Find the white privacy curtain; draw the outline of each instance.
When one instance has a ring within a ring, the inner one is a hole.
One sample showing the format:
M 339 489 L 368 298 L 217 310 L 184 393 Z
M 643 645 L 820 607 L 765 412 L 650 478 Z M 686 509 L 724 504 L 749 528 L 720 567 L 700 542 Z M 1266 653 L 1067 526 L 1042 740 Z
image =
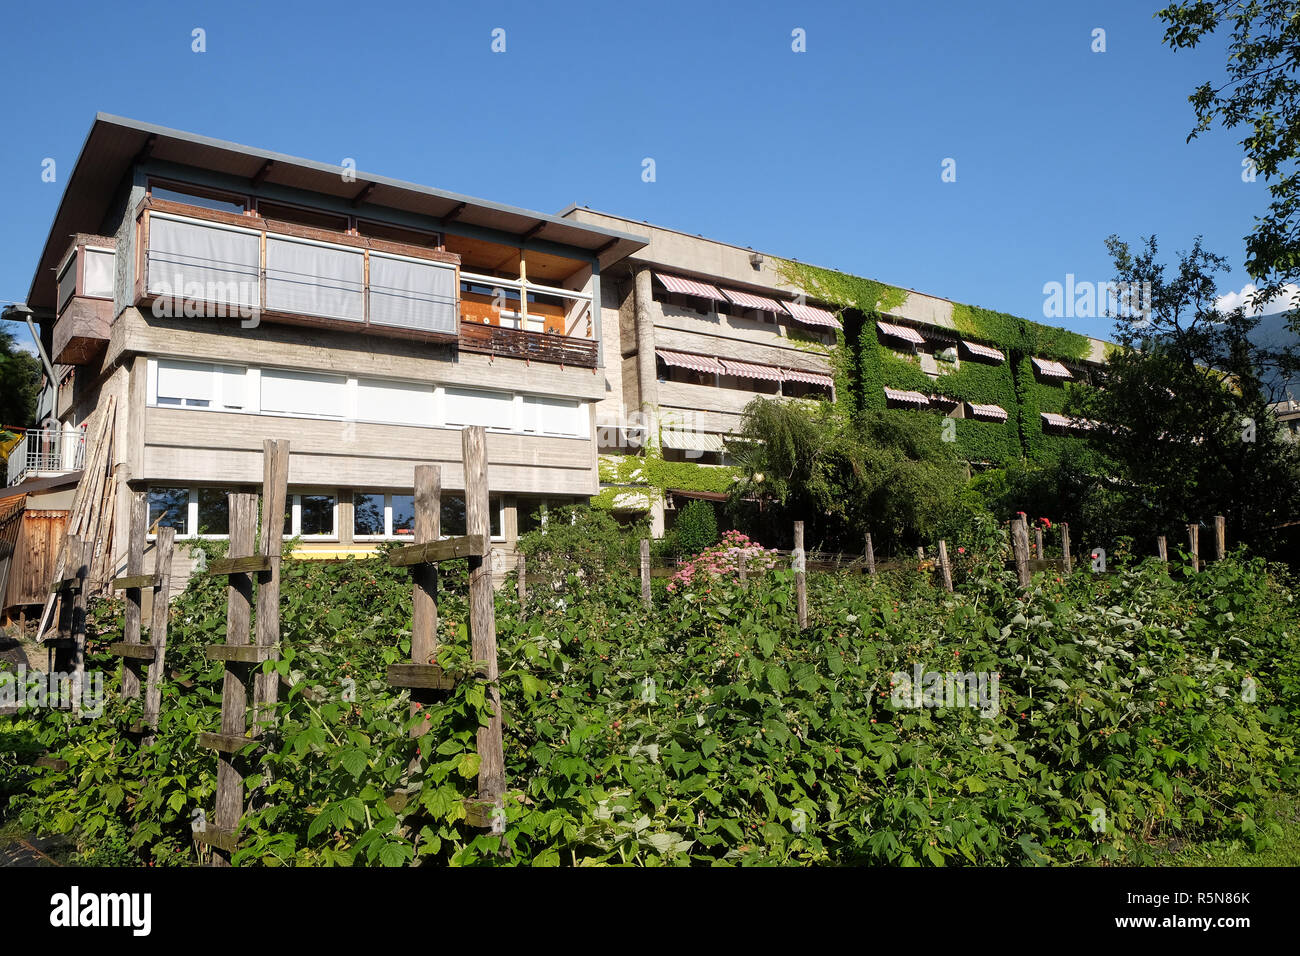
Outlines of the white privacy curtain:
M 266 369 L 261 372 L 261 408 L 263 412 L 273 412 L 321 417 L 343 417 L 347 409 L 347 380 L 342 377 Z
M 260 236 L 256 232 L 167 217 L 155 212 L 150 218 L 149 232 L 148 273 L 149 293 L 158 293 L 218 304 L 256 308 L 259 301 Z
M 83 283 L 83 294 L 89 296 L 106 297 L 111 298 L 114 293 L 114 284 L 115 272 L 113 251 L 87 247 L 84 251 L 85 257 Z
M 266 240 L 266 306 L 268 310 L 360 322 L 364 321 L 364 255 L 362 251 L 268 234 Z
M 157 395 L 159 399 L 166 399 L 210 402 L 213 397 L 213 367 L 208 364 L 161 360 L 158 362 L 157 381 Z
M 584 403 L 536 396 L 525 396 L 524 401 L 524 430 L 533 432 L 556 435 L 577 436 L 585 436 L 589 430 L 589 421 Z
M 397 424 L 434 425 L 434 391 L 433 386 L 413 383 L 402 383 L 363 379 L 358 381 L 357 416 L 361 420 Z
M 453 333 L 455 329 L 457 292 L 456 269 L 451 265 L 372 252 L 370 256 L 370 322 L 374 324 L 424 331 Z

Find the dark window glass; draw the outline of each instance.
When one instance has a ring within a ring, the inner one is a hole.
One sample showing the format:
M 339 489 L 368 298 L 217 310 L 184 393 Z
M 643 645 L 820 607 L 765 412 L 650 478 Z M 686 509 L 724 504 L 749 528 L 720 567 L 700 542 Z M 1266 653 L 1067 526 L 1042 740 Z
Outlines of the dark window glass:
M 354 522 L 354 534 L 360 536 L 378 536 L 385 534 L 384 501 L 384 494 L 366 494 L 356 493 L 353 500 Z
M 151 197 L 209 209 L 242 214 L 245 210 L 245 203 L 240 197 L 232 197 L 217 193 L 208 194 L 201 191 L 194 191 L 173 189 L 155 185 L 151 187 Z
M 441 514 L 440 533 L 444 536 L 461 536 L 467 533 L 465 506 L 463 497 L 457 496 L 443 496 L 441 503 Z
M 198 534 L 225 535 L 229 533 L 229 517 L 228 494 L 224 489 L 200 488 L 198 492 Z
M 540 500 L 520 499 L 517 508 L 517 515 L 518 533 L 521 535 L 538 529 L 542 526 L 541 521 L 541 509 L 544 503 Z
M 392 520 L 392 531 L 394 535 L 414 535 L 414 495 L 399 495 L 395 494 L 391 496 Z
M 319 210 L 313 210 L 263 201 L 258 202 L 258 214 L 265 218 L 337 231 L 346 231 L 349 225 L 347 216 L 340 215 Z
M 301 506 L 301 520 L 300 531 L 301 535 L 331 535 L 335 534 L 334 523 L 335 498 L 331 495 L 311 495 L 305 494 L 300 496 Z
M 184 487 L 155 487 L 148 490 L 149 514 L 149 524 L 151 529 L 156 521 L 160 527 L 174 527 L 180 535 L 187 533 L 189 489 Z

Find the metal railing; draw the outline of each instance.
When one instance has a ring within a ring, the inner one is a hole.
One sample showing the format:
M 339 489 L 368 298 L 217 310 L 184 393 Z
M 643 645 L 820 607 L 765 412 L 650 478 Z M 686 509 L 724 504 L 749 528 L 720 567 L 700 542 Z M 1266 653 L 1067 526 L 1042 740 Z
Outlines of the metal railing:
M 84 460 L 84 434 L 80 428 L 70 427 L 28 430 L 8 457 L 8 483 L 12 486 L 27 478 L 66 473 L 80 469 Z

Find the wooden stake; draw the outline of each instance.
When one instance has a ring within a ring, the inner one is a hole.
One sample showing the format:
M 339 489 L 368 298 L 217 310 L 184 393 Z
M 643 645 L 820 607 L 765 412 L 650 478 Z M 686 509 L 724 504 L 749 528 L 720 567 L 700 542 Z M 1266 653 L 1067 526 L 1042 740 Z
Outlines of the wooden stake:
M 793 560 L 795 573 L 798 625 L 800 630 L 806 629 L 808 622 L 806 583 L 806 555 L 804 549 L 804 521 L 795 521 L 794 526 L 794 547 Z
M 938 544 L 939 563 L 944 587 L 947 592 L 952 592 L 953 588 L 951 572 L 946 544 L 946 541 L 941 539 Z
M 131 495 L 130 508 L 130 520 L 126 574 L 130 577 L 142 576 L 147 527 L 147 495 L 143 492 L 136 492 Z M 130 644 L 141 643 L 142 617 L 142 588 L 126 588 L 125 595 L 124 642 Z M 139 660 L 123 657 L 120 696 L 123 700 L 140 698 L 142 665 Z
M 1161 562 L 1168 562 L 1166 537 L 1162 535 L 1156 537 L 1158 557 Z
M 1199 549 L 1199 525 L 1195 523 L 1187 524 L 1189 543 L 1191 554 L 1191 564 L 1193 572 L 1198 572 L 1200 568 Z
M 652 597 L 650 578 L 650 541 L 644 537 L 640 543 L 640 561 L 641 595 L 643 605 L 646 609 L 651 607 Z
M 520 618 L 523 619 L 527 596 L 526 569 L 526 557 L 523 552 L 519 552 L 517 556 L 517 596 L 520 607 Z
M 150 642 L 154 649 L 154 658 L 151 662 L 147 673 L 143 712 L 143 725 L 151 730 L 156 730 L 161 704 L 161 692 L 165 666 L 171 570 L 176 532 L 174 528 L 158 528 L 155 552 L 155 584 L 151 619 Z M 153 743 L 153 735 L 147 735 L 142 743 L 147 746 Z
M 1215 561 L 1223 560 L 1226 556 L 1226 522 L 1224 516 L 1219 515 L 1214 517 L 1215 551 Z
M 865 542 L 865 554 L 866 566 L 869 574 L 873 575 L 877 574 L 876 569 L 875 560 L 872 537 L 870 533 L 867 532 Z
M 1027 525 L 1024 518 L 1018 517 L 1011 522 L 1011 537 L 1018 581 L 1020 587 L 1024 588 L 1029 586 L 1031 582 L 1031 576 L 1028 553 L 1029 549 Z
M 1072 558 L 1071 554 L 1069 528 L 1068 523 L 1063 523 L 1060 525 L 1061 531 L 1061 540 L 1063 569 L 1064 573 L 1069 574 L 1072 570 Z
M 480 801 L 501 809 L 506 785 L 503 748 L 501 702 L 499 685 L 492 577 L 489 557 L 490 513 L 485 431 L 482 426 L 464 427 L 462 434 L 467 535 L 482 535 L 484 551 L 482 556 L 469 558 L 469 584 L 470 626 L 473 661 L 486 663 L 489 697 L 492 713 L 489 724 L 478 729 L 477 746 L 480 759 L 478 785 Z
M 413 619 L 410 658 L 412 665 L 435 664 L 439 643 L 437 639 L 438 617 L 437 599 L 439 585 L 437 564 L 422 563 L 412 566 Z M 441 495 L 441 468 L 435 465 L 418 465 L 415 470 L 415 493 L 414 544 L 438 541 L 440 535 Z M 409 713 L 412 719 L 435 700 L 436 690 L 412 687 L 410 691 Z M 424 719 L 410 728 L 410 739 L 418 741 L 428 732 L 430 721 L 425 711 Z M 418 771 L 420 758 L 418 746 L 407 770 L 411 773 Z
M 76 536 L 69 536 L 67 543 L 69 554 L 69 577 L 75 578 L 77 582 L 71 595 L 72 672 L 72 712 L 80 714 L 85 684 L 85 661 L 87 593 L 91 585 L 88 552 L 93 556 L 93 545 L 89 547 L 84 540 Z
M 268 439 L 263 441 L 264 455 L 264 475 L 262 493 L 262 520 L 259 553 L 272 559 L 270 571 L 259 576 L 256 599 L 256 643 L 262 647 L 277 648 L 280 636 L 280 565 L 290 448 L 290 441 Z M 274 720 L 280 680 L 279 674 L 273 670 L 270 674 L 258 673 L 256 677 L 254 703 L 254 724 Z M 271 654 L 271 659 L 278 660 L 278 649 Z
M 1042 528 L 1035 528 L 1035 553 L 1038 560 L 1042 560 L 1045 558 L 1044 543 L 1044 534 Z

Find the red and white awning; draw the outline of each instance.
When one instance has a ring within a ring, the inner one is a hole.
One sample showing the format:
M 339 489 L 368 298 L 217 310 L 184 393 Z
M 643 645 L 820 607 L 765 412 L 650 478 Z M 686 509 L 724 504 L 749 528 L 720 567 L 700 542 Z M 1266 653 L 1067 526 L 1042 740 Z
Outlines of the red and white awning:
M 741 291 L 724 288 L 720 291 L 729 300 L 740 307 L 767 311 L 780 314 L 783 310 L 782 304 L 774 299 Z
M 994 404 L 982 404 L 969 402 L 972 412 L 976 417 L 987 418 L 1000 421 L 1005 421 L 1009 415 L 1001 406 Z
M 721 362 L 726 374 L 739 377 L 778 382 L 783 380 L 782 370 L 777 367 L 758 365 L 737 361 L 722 359 Z
M 885 386 L 884 391 L 888 399 L 895 401 L 910 403 L 920 406 L 928 406 L 930 402 L 929 398 L 925 395 L 921 393 L 913 391 L 893 389 Z
M 655 276 L 669 292 L 684 294 L 723 302 L 724 297 L 716 287 L 708 283 L 676 276 L 655 272 Z
M 997 349 L 977 343 L 971 342 L 966 340 L 962 340 L 962 344 L 971 354 L 1000 362 L 1005 360 L 1003 353 Z
M 1093 428 L 1093 423 L 1087 420 L 1074 418 L 1067 416 L 1054 413 L 1042 412 L 1041 416 L 1046 423 L 1058 427 L 1070 429 L 1082 429 L 1084 430 Z
M 884 334 L 918 345 L 923 344 L 925 340 L 921 334 L 914 329 L 883 322 L 876 322 L 877 329 Z
M 1062 364 L 1055 361 L 1033 357 L 1032 361 L 1041 374 L 1052 377 L 1067 378 L 1073 377 L 1067 368 Z
M 834 383 L 830 376 L 808 371 L 793 369 L 783 369 L 784 380 L 800 382 L 832 388 Z
M 806 325 L 830 327 L 838 329 L 843 327 L 831 312 L 796 302 L 782 302 L 784 309 L 796 320 Z
M 726 374 L 725 370 L 720 362 L 713 358 L 702 356 L 657 349 L 655 354 L 669 365 L 693 370 L 709 374 Z

